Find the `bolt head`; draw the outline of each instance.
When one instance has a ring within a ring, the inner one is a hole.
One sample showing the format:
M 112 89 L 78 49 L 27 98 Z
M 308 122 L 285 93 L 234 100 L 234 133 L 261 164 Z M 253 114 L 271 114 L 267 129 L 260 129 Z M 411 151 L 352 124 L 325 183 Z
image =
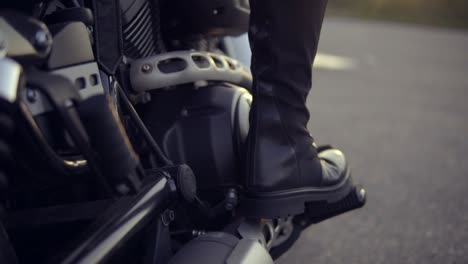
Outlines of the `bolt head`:
M 361 187 L 361 189 L 360 187 L 357 191 L 357 197 L 359 201 L 359 202 L 363 203 L 366 199 L 366 193 L 365 189 Z
M 27 99 L 30 103 L 34 103 L 37 99 L 37 94 L 36 90 L 32 89 L 27 89 L 26 93 L 26 97 Z
M 50 48 L 52 44 L 52 39 L 49 32 L 48 32 L 44 30 L 40 30 L 38 31 L 37 31 L 34 37 L 34 46 L 38 51 L 43 52 L 47 52 Z
M 141 67 L 141 71 L 144 73 L 150 73 L 153 69 L 152 65 L 150 64 L 145 63 L 145 65 L 144 63 Z

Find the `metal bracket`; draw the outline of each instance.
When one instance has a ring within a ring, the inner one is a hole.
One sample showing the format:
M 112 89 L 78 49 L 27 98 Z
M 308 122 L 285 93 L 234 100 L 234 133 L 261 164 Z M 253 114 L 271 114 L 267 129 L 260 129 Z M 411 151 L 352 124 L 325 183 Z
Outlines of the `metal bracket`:
M 188 83 L 203 81 L 221 81 L 236 84 L 246 88 L 251 88 L 252 82 L 252 77 L 249 70 L 242 66 L 237 60 L 223 55 L 206 52 L 184 51 L 175 51 L 133 61 L 131 65 L 129 78 L 133 89 L 137 92 L 141 92 Z

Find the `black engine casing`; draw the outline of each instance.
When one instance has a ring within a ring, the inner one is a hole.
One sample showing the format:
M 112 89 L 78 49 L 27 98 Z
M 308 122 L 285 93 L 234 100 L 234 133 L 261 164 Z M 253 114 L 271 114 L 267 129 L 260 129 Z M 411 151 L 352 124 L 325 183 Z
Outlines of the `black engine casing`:
M 196 89 L 184 87 L 166 91 L 160 91 L 152 94 L 153 100 L 145 106 L 142 112 L 144 121 L 153 135 L 166 153 L 176 164 L 188 164 L 193 170 L 196 176 L 198 189 L 202 191 L 219 190 L 240 184 L 242 148 L 248 132 L 248 115 L 252 98 L 247 90 L 236 86 L 224 84 L 217 84 Z
M 162 9 L 163 21 L 169 21 L 162 26 L 165 33 L 172 37 L 177 38 L 198 35 L 202 35 L 214 37 L 233 36 L 237 36 L 247 32 L 249 22 L 250 8 L 248 0 L 199 0 L 195 1 L 175 0 L 166 0 L 161 2 Z M 165 14 L 170 15 L 170 17 L 164 17 Z

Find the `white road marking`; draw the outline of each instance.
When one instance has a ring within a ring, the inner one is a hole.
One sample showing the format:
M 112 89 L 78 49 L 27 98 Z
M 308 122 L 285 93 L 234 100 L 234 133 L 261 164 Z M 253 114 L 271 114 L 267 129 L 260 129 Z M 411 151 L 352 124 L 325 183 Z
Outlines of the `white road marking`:
M 313 66 L 315 69 L 336 70 L 349 70 L 354 69 L 358 67 L 357 62 L 351 58 L 334 55 L 322 53 L 318 53 L 316 56 Z

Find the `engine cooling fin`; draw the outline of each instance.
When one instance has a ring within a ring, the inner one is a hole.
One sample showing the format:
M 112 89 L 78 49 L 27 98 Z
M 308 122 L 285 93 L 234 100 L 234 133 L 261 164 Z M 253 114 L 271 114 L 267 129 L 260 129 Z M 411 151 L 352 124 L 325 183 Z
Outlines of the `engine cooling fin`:
M 125 13 L 124 16 L 123 37 L 124 41 L 124 52 L 126 56 L 136 59 L 154 55 L 156 52 L 155 48 L 156 48 L 154 33 L 153 28 L 153 11 L 151 6 L 148 1 L 144 1 L 143 3 L 136 13 L 127 21 L 125 21 Z M 129 9 L 128 12 L 133 11 Z

